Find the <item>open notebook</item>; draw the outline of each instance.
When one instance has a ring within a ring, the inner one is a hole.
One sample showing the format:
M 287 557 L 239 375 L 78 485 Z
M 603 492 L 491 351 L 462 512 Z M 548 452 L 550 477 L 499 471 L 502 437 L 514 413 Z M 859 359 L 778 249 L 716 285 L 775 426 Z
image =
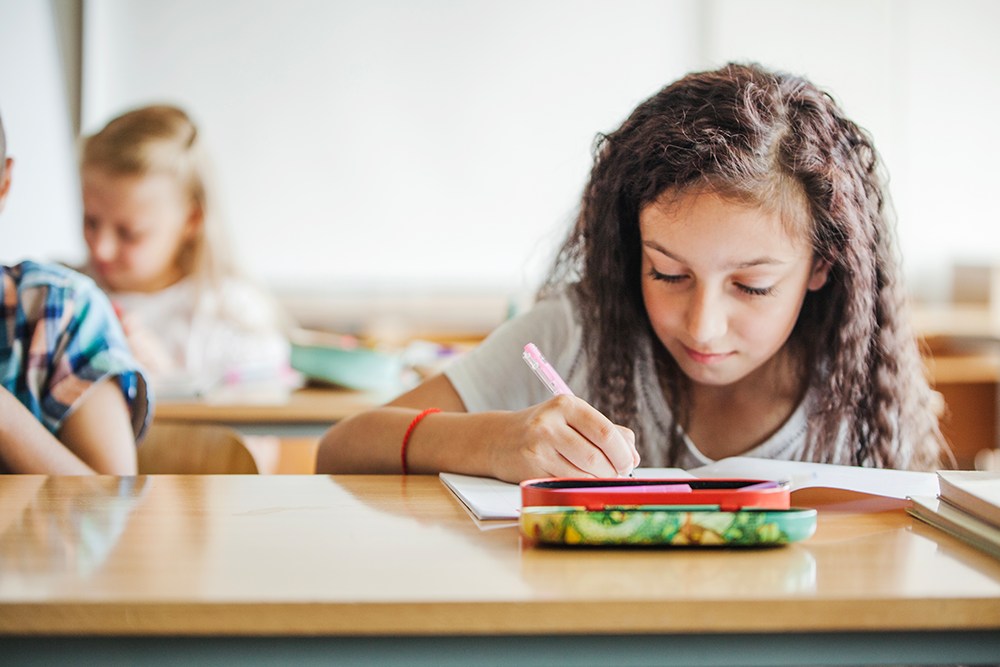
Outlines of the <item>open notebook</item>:
M 932 473 L 866 468 L 793 461 L 785 461 L 744 457 L 730 457 L 690 471 L 673 468 L 637 468 L 634 476 L 641 478 L 693 478 L 722 477 L 785 481 L 790 482 L 792 491 L 810 487 L 828 487 L 900 499 L 920 495 L 936 495 L 938 491 L 938 477 Z M 479 521 L 518 519 L 521 501 L 519 486 L 494 479 L 447 473 L 441 473 L 440 478 Z

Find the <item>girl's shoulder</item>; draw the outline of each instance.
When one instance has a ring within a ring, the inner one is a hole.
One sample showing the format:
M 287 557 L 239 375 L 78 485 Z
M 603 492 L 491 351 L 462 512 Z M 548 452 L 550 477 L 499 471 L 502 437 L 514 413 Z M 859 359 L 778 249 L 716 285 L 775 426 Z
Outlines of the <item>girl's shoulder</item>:
M 578 302 L 568 289 L 546 295 L 538 300 L 525 312 L 504 325 L 513 329 L 523 331 L 522 336 L 533 336 L 536 340 L 524 342 L 535 342 L 549 357 L 550 361 L 555 362 L 556 350 L 551 348 L 547 353 L 542 345 L 553 348 L 557 345 L 561 348 L 572 342 L 579 341 L 581 328 Z

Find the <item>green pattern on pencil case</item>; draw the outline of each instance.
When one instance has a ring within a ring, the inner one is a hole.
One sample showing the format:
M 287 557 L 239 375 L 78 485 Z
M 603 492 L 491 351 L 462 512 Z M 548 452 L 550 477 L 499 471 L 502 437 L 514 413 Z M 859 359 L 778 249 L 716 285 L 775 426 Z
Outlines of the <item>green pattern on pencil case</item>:
M 588 545 L 663 545 L 686 546 L 760 546 L 785 544 L 810 537 L 815 528 L 815 510 L 770 511 L 756 510 L 735 512 L 642 508 L 614 508 L 592 511 L 571 507 L 524 507 L 520 521 L 522 534 L 541 543 Z

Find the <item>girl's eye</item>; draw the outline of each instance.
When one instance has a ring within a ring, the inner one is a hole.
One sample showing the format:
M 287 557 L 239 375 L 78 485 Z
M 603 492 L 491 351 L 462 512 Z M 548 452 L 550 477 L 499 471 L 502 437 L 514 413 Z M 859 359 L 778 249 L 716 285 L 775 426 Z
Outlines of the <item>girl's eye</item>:
M 134 243 L 141 239 L 142 234 L 124 229 L 120 229 L 118 233 L 119 240 L 124 243 Z
M 774 287 L 753 287 L 737 283 L 736 286 L 739 290 L 748 295 L 753 296 L 768 296 L 774 293 Z
M 661 273 L 652 268 L 648 274 L 651 279 L 669 283 L 678 283 L 684 280 L 688 276 L 681 274 L 667 274 Z

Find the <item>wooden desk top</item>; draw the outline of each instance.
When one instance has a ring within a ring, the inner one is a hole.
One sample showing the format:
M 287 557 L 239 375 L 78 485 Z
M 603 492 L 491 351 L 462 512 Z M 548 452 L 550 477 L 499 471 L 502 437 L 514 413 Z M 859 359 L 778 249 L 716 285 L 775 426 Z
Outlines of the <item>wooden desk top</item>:
M 245 390 L 238 387 L 225 387 L 202 398 L 159 400 L 156 405 L 155 418 L 163 421 L 269 423 L 319 423 L 329 425 L 336 421 L 381 404 L 392 398 L 375 393 L 334 388 L 308 387 L 291 391 L 280 388 L 270 389 Z
M 965 338 L 985 341 L 1000 342 L 1000 308 L 990 308 L 984 305 L 970 304 L 944 304 L 936 305 L 924 304 L 912 308 L 912 319 L 915 331 L 924 338 Z
M 817 495 L 796 497 L 796 504 L 820 507 L 818 532 L 806 542 L 769 550 L 581 550 L 536 548 L 522 543 L 514 526 L 481 529 L 435 476 L 152 476 L 135 478 L 0 476 L 0 634 L 113 635 L 417 635 L 738 632 L 932 630 L 975 629 L 1000 630 L 1000 562 L 904 514 L 901 502 L 841 495 L 835 503 Z
M 925 363 L 927 370 L 927 376 L 932 385 L 953 384 L 990 384 L 1000 382 L 1000 354 L 967 354 L 965 355 L 943 355 L 926 358 Z

